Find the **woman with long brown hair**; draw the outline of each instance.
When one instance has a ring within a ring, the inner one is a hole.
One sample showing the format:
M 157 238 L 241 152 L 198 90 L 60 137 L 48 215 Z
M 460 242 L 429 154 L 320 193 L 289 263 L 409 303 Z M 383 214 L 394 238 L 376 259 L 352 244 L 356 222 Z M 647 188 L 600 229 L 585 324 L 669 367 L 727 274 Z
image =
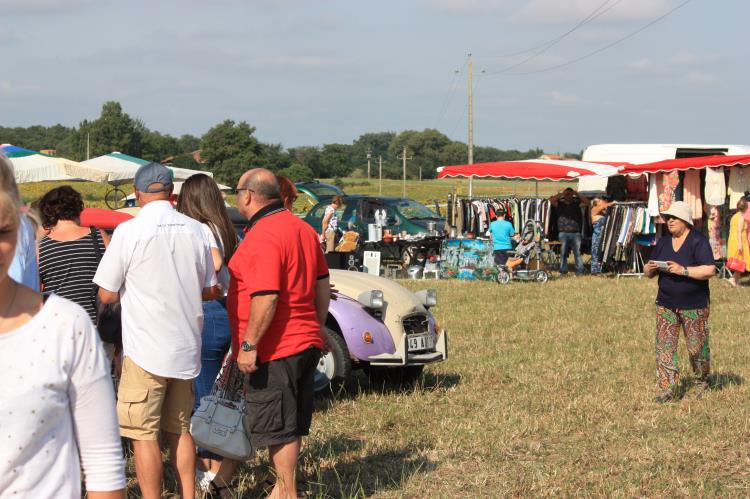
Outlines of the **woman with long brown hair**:
M 221 291 L 221 299 L 203 302 L 204 321 L 202 335 L 201 364 L 201 372 L 194 382 L 195 394 L 195 408 L 199 407 L 201 398 L 210 393 L 231 344 L 231 333 L 224 299 L 229 285 L 229 274 L 227 265 L 237 246 L 237 235 L 227 212 L 223 197 L 215 181 L 205 174 L 197 174 L 188 178 L 182 186 L 176 208 L 180 212 L 202 223 L 212 242 L 211 252 Z M 221 457 L 204 449 L 198 448 L 198 475 L 202 489 L 206 490 L 221 465 Z

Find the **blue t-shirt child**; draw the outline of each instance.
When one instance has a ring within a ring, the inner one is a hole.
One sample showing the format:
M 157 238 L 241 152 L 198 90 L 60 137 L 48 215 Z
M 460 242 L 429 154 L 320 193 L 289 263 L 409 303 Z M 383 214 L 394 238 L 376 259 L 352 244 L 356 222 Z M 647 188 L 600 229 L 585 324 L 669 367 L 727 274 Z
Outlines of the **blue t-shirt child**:
M 490 224 L 488 232 L 492 237 L 494 251 L 503 250 L 508 250 L 512 249 L 512 236 L 515 235 L 515 230 L 513 224 L 506 220 L 501 220 L 499 219 L 494 221 Z

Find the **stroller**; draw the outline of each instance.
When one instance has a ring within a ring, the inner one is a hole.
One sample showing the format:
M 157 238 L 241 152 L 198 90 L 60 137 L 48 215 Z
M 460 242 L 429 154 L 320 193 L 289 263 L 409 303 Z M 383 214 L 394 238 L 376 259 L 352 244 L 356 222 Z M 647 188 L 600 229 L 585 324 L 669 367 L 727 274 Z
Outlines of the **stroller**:
M 542 227 L 532 220 L 528 220 L 524 226 L 521 236 L 521 240 L 511 254 L 508 254 L 509 258 L 505 265 L 499 266 L 496 281 L 500 284 L 505 284 L 509 283 L 511 279 L 522 281 L 534 281 L 543 283 L 548 281 L 549 275 L 544 268 L 540 246 L 543 236 L 540 232 Z

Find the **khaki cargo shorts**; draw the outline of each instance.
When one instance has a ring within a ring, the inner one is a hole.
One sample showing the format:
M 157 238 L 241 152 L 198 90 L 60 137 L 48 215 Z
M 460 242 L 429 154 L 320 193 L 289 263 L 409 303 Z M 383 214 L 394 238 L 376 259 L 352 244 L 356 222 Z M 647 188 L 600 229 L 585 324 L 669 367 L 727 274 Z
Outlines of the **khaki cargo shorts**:
M 149 373 L 137 365 L 130 358 L 125 357 L 118 391 L 117 412 L 121 436 L 135 440 L 158 440 L 160 430 L 175 434 L 184 434 L 189 432 L 191 415 L 194 403 L 193 380 L 186 380 L 162 377 Z

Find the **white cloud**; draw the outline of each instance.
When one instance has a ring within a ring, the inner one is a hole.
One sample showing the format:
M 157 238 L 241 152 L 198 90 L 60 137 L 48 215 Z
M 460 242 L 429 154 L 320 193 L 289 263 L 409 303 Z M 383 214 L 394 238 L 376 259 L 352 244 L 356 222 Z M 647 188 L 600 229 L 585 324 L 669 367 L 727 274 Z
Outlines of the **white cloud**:
M 669 59 L 669 63 L 676 66 L 691 66 L 700 65 L 711 62 L 716 62 L 719 58 L 719 56 L 715 54 L 702 55 L 688 52 L 681 52 Z
M 256 68 L 279 69 L 306 70 L 318 70 L 338 68 L 346 64 L 342 60 L 331 58 L 315 56 L 283 56 L 281 57 L 276 57 L 256 60 L 250 64 Z
M 689 72 L 686 76 L 686 79 L 688 83 L 694 86 L 699 86 L 703 87 L 708 86 L 713 86 L 719 82 L 719 78 L 714 74 L 703 72 L 698 71 Z
M 428 5 L 438 10 L 470 14 L 476 14 L 492 12 L 508 7 L 509 0 L 427 0 Z
M 549 91 L 544 94 L 549 103 L 556 106 L 571 106 L 576 105 L 582 103 L 582 99 L 579 97 L 574 95 L 564 94 L 562 92 L 555 90 Z
M 602 4 L 601 0 L 532 0 L 516 14 L 519 18 L 548 23 L 563 23 L 579 21 L 591 14 Z M 602 21 L 622 21 L 641 20 L 653 18 L 666 12 L 674 2 L 669 0 L 630 0 L 608 5 L 615 5 L 598 19 Z M 607 5 L 601 10 L 607 10 Z
M 637 60 L 630 63 L 626 64 L 626 67 L 632 70 L 639 71 L 648 71 L 652 70 L 656 68 L 656 64 L 650 59 L 646 58 L 641 59 Z
M 82 7 L 95 4 L 97 0 L 0 0 L 0 10 L 6 12 L 27 12 L 31 11 L 36 12 L 50 12 L 71 11 L 78 10 Z

